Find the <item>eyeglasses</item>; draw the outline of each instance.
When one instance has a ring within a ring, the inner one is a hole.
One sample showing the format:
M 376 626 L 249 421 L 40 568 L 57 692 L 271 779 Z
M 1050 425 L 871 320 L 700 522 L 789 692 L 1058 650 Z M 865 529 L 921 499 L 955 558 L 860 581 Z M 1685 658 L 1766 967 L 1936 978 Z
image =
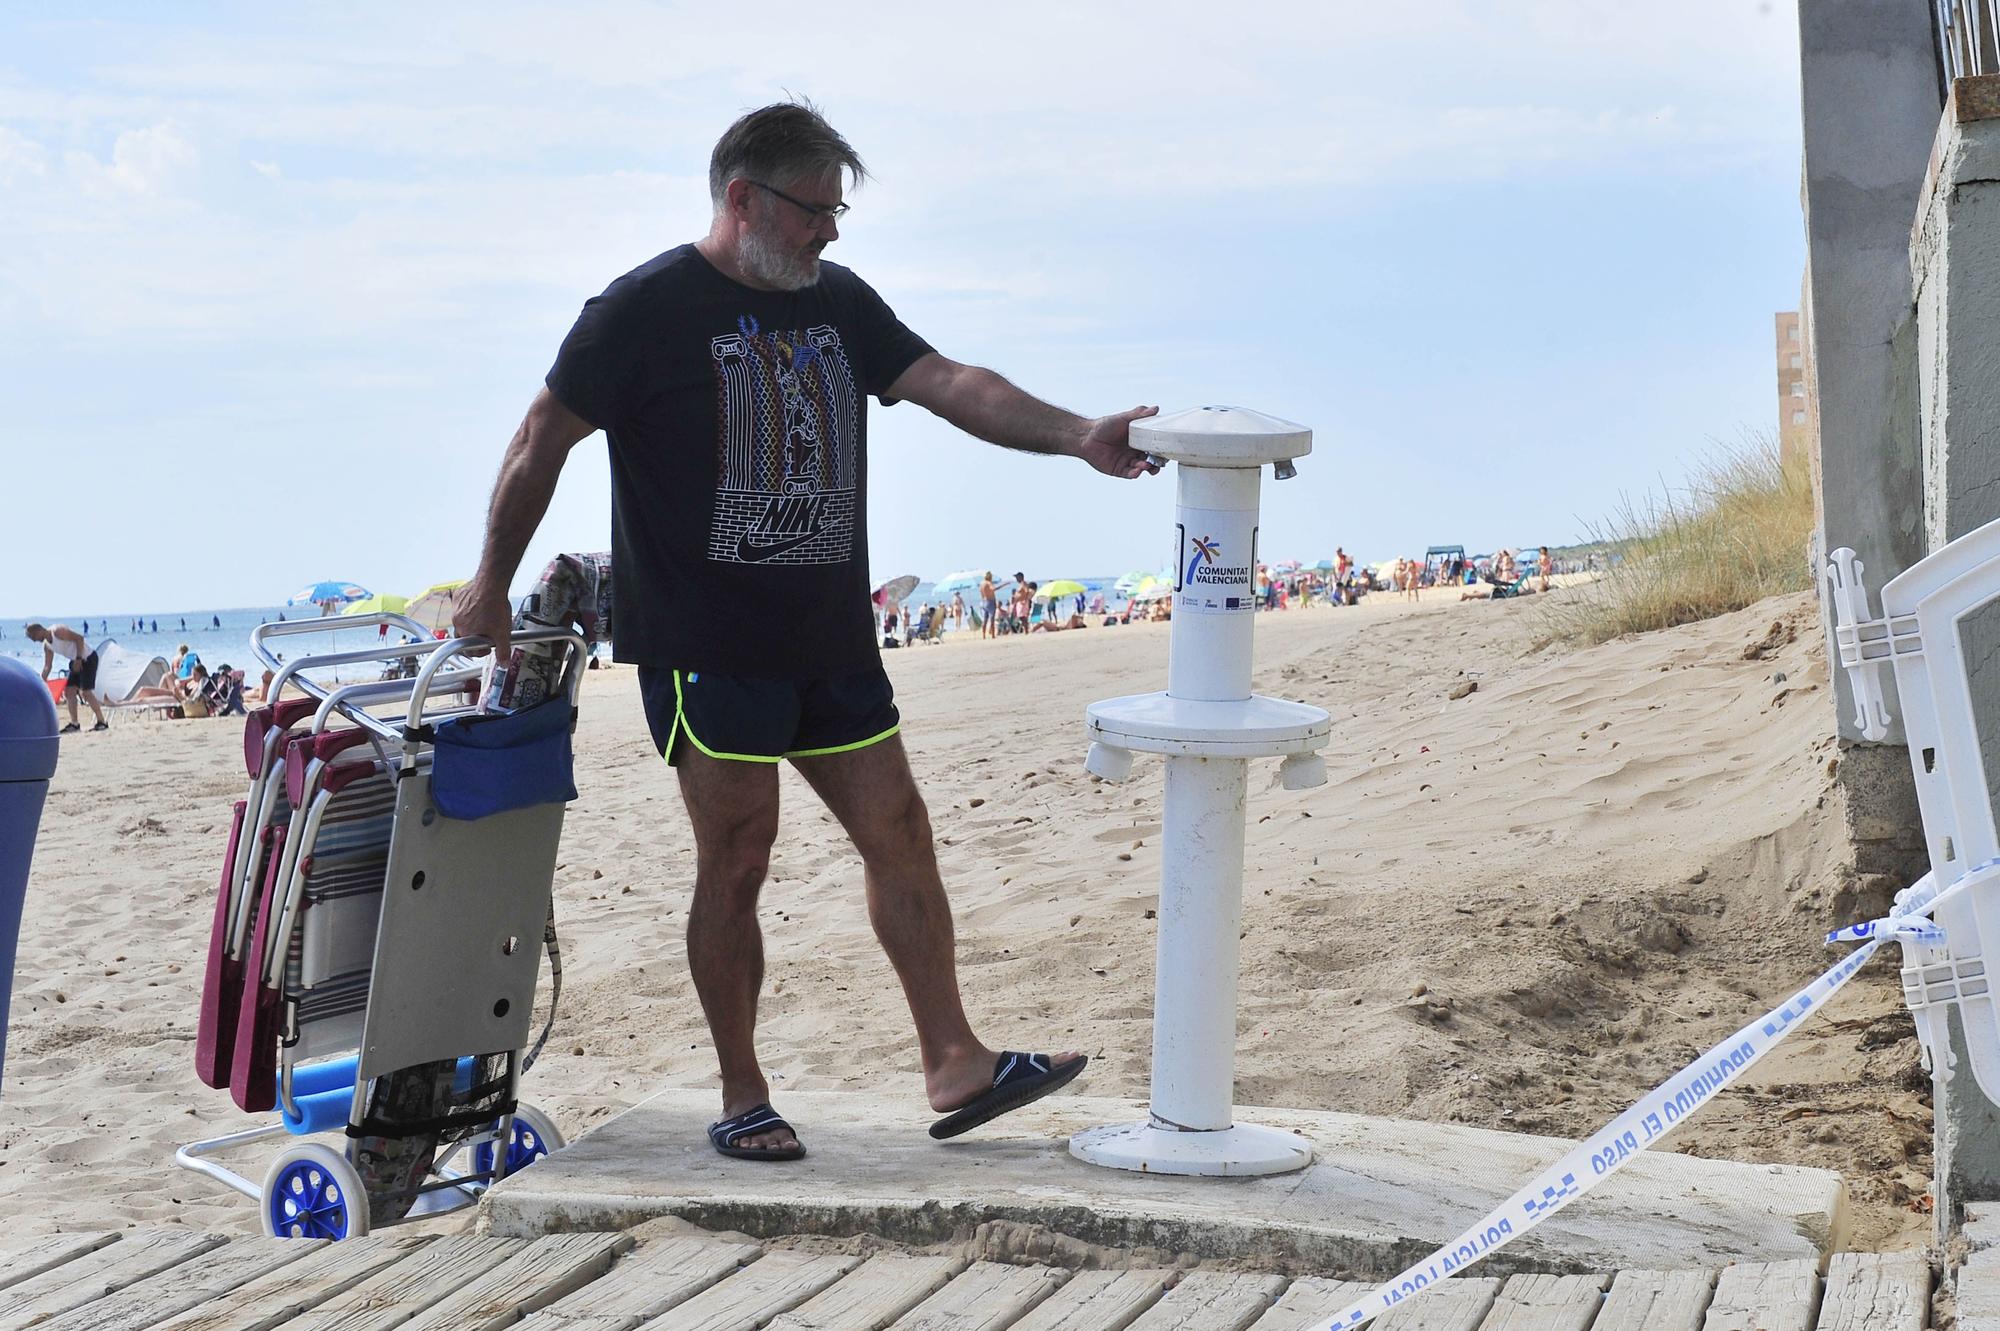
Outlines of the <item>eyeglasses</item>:
M 808 215 L 808 226 L 815 229 L 829 221 L 838 221 L 850 211 L 850 206 L 843 202 L 828 206 L 805 202 L 762 182 L 749 181 L 759 188 L 800 209 Z

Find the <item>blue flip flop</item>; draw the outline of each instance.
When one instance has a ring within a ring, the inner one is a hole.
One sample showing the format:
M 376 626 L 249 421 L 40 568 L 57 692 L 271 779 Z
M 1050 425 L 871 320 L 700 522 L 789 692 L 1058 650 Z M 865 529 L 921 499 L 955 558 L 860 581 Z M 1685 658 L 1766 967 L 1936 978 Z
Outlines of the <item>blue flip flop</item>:
M 1075 1078 L 1087 1066 L 1088 1056 L 1080 1055 L 1062 1064 L 1054 1064 L 1050 1055 L 1006 1051 L 998 1055 L 992 1086 L 968 1103 L 931 1125 L 929 1132 L 933 1138 L 942 1140 L 959 1135 L 1055 1091 Z
M 745 1147 L 737 1145 L 743 1138 L 778 1129 L 796 1132 L 768 1103 L 760 1103 L 738 1115 L 710 1124 L 708 1134 L 715 1150 L 726 1157 L 763 1161 L 787 1161 L 799 1159 L 805 1155 L 804 1144 L 796 1142 L 790 1147 Z

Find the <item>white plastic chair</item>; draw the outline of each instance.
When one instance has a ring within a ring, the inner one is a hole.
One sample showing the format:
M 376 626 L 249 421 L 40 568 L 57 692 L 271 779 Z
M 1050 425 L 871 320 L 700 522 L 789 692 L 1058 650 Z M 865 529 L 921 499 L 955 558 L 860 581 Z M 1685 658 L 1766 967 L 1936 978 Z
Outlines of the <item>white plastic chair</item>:
M 2000 1017 L 1989 984 L 1986 957 L 2000 957 L 2000 838 L 1972 686 L 1972 672 L 2000 667 L 2000 520 L 1953 541 L 1891 580 L 1881 589 L 1882 615 L 1871 614 L 1861 561 L 1845 546 L 1830 553 L 1826 575 L 1835 612 L 1837 653 L 1854 686 L 1857 725 L 1867 739 L 1882 740 L 1891 721 L 1881 671 L 1893 668 L 1932 872 L 1897 898 L 1902 905 L 1918 894 L 1941 895 L 1968 878 L 1975 879 L 1935 909 L 1936 932 L 1900 938 L 1904 950 L 1903 987 L 1930 1065 L 1946 1080 L 1954 1071 L 1942 1021 L 1946 1004 L 1958 1003 L 1974 1077 L 1986 1098 L 2000 1105 Z M 1994 763 L 2000 767 L 2000 713 L 1991 717 Z M 1968 632 L 1992 639 L 1968 648 Z

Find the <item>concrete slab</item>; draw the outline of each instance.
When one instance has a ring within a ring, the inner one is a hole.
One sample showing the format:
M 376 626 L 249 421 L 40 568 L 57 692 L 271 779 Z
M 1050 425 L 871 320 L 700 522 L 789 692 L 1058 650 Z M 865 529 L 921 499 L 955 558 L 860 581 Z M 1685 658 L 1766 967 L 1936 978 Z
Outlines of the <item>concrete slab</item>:
M 505 1235 L 625 1228 L 665 1214 L 757 1236 L 871 1233 L 914 1244 L 965 1238 L 987 1220 L 1036 1224 L 1090 1243 L 1242 1259 L 1291 1275 L 1385 1276 L 1429 1252 L 1502 1200 L 1571 1144 L 1558 1139 L 1418 1122 L 1273 1108 L 1242 1109 L 1240 1119 L 1299 1133 L 1315 1143 L 1317 1160 L 1304 1172 L 1258 1179 L 1196 1179 L 1129 1173 L 1083 1164 L 1067 1155 L 1066 1136 L 1081 1128 L 1142 1118 L 1137 1102 L 1057 1095 L 955 1142 L 933 1142 L 921 1104 L 842 1092 L 785 1093 L 782 1108 L 810 1149 L 804 1161 L 782 1164 L 726 1160 L 711 1151 L 704 1131 L 716 1108 L 711 1090 L 669 1090 L 649 1099 L 489 1192 L 483 1204 L 490 1229 Z M 1649 1152 L 1592 1193 L 1481 1264 L 1479 1274 L 1692 1267 L 1819 1257 L 1844 1245 L 1847 1222 L 1844 1184 L 1834 1172 L 1794 1167 L 1738 1164 Z

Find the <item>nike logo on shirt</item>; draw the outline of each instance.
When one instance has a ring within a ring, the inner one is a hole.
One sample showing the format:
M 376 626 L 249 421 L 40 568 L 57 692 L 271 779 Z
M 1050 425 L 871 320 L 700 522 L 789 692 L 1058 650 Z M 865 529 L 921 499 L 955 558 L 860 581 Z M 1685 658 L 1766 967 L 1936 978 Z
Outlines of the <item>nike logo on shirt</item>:
M 820 535 L 821 531 L 813 530 L 794 536 L 784 537 L 768 542 L 756 540 L 753 533 L 747 533 L 740 537 L 736 549 L 737 559 L 744 562 L 762 562 L 802 546 Z

